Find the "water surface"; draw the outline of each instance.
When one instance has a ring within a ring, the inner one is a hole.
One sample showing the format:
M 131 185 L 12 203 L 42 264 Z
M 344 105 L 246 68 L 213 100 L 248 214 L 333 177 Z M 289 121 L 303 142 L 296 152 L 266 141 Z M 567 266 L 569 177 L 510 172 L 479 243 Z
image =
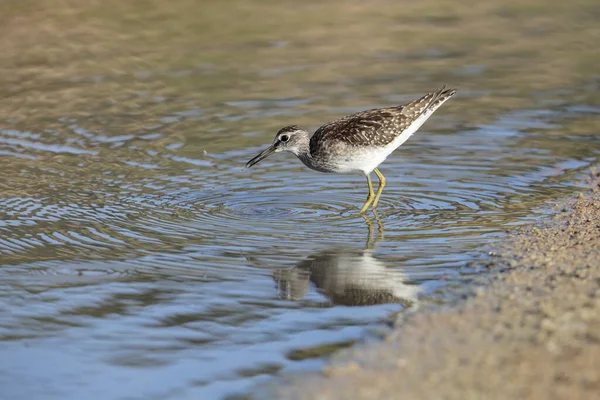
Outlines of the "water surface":
M 598 41 L 594 19 L 560 9 L 547 10 L 533 0 L 527 9 L 511 2 L 496 7 L 466 4 L 438 10 L 432 0 L 422 6 L 390 7 L 387 12 L 358 3 L 344 7 L 338 1 L 285 6 L 267 2 L 238 2 L 236 7 L 182 1 L 100 5 L 93 2 L 71 5 L 33 1 L 21 6 L 4 6 L 0 126 L 0 387 L 6 398 L 198 399 L 245 393 L 255 385 L 287 372 L 318 368 L 331 350 L 380 337 L 394 313 L 448 301 L 474 271 L 466 267 L 485 245 L 514 226 L 533 221 L 545 210 L 544 205 L 580 187 L 582 174 L 600 158 L 598 79 L 592 52 L 578 51 L 565 58 L 566 47 L 585 49 Z M 377 214 L 357 215 L 366 195 L 365 177 L 321 174 L 306 169 L 291 155 L 276 154 L 250 170 L 243 169 L 245 162 L 270 143 L 279 126 L 295 123 L 310 129 L 349 112 L 410 101 L 444 83 L 460 88 L 459 94 L 443 107 L 380 168 L 388 180 Z M 585 14 L 598 9 L 582 1 L 577 10 Z M 587 25 L 587 37 L 565 28 Z M 419 34 L 420 43 L 400 40 L 408 34 Z M 546 52 L 532 51 L 546 42 Z

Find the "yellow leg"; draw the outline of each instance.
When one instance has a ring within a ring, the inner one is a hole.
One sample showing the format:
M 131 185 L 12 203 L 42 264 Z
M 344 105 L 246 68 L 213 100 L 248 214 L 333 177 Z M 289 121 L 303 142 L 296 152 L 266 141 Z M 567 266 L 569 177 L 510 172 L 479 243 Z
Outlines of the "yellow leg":
M 368 184 L 369 192 L 367 199 L 360 211 L 361 214 L 365 212 L 373 201 L 374 197 L 374 193 L 372 183 L 369 175 L 366 175 Z
M 374 171 L 377 176 L 378 176 L 379 180 L 379 186 L 374 200 L 372 204 L 373 209 L 377 207 L 381 194 L 385 186 L 386 182 L 386 180 L 382 173 L 377 169 L 379 168 L 375 168 Z

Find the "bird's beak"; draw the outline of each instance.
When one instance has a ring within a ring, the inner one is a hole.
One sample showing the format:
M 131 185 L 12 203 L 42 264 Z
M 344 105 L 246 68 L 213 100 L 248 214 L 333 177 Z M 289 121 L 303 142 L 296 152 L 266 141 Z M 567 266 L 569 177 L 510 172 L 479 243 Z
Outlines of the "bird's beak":
M 276 150 L 275 146 L 272 145 L 266 149 L 253 158 L 247 162 L 246 167 L 247 168 L 249 168 L 253 166 L 269 156 L 271 154 L 275 152 Z

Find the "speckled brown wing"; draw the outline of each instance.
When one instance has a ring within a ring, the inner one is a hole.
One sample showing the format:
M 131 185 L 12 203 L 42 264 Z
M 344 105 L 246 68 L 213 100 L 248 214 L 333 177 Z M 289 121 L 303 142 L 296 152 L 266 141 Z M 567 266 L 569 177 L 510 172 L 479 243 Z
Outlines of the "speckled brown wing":
M 438 90 L 427 94 L 419 99 L 402 106 L 374 109 L 346 116 L 321 126 L 310 139 L 310 150 L 311 154 L 322 151 L 326 151 L 330 144 L 337 142 L 342 142 L 348 145 L 359 147 L 370 146 L 384 146 L 390 143 L 407 128 L 418 117 L 425 111 L 454 94 L 454 90 L 445 90 L 445 85 Z

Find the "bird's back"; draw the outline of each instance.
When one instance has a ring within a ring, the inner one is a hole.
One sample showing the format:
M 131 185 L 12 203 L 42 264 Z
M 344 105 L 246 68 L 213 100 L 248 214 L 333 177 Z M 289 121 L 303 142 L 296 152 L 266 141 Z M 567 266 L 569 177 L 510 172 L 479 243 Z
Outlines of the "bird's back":
M 404 105 L 385 108 L 373 109 L 346 116 L 328 123 L 320 127 L 310 139 L 310 151 L 313 156 L 323 155 L 332 147 L 342 144 L 353 147 L 384 147 L 392 143 L 416 121 L 429 111 L 429 114 L 439 107 L 455 93 L 455 89 L 448 89 L 444 86 L 434 92 L 429 93 L 418 99 Z

